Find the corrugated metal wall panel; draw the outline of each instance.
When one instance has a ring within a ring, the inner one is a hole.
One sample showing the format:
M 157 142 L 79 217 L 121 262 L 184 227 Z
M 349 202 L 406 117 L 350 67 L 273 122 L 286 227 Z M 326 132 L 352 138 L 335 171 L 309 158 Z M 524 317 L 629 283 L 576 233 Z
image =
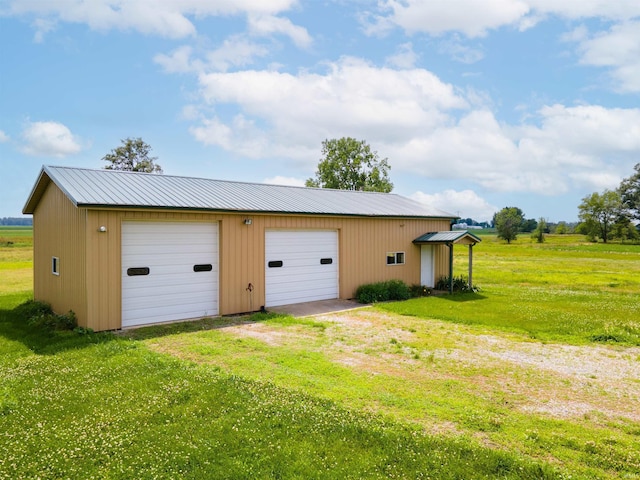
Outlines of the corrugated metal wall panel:
M 120 293 L 120 242 L 122 221 L 127 220 L 219 222 L 220 264 L 219 306 L 221 315 L 258 310 L 265 302 L 264 234 L 266 229 L 325 229 L 338 231 L 340 266 L 339 270 L 340 298 L 351 298 L 360 284 L 392 279 L 399 279 L 411 284 L 420 282 L 420 247 L 412 244 L 413 239 L 429 231 L 445 230 L 449 228 L 449 220 L 407 219 L 381 219 L 338 217 L 315 217 L 291 215 L 248 215 L 174 212 L 176 211 L 90 210 L 87 215 L 86 238 L 88 252 L 86 268 L 87 292 L 89 308 L 88 325 L 96 330 L 120 329 L 121 302 Z M 448 273 L 448 247 L 435 245 L 435 278 Z M 405 265 L 386 266 L 386 254 L 390 251 L 405 251 Z M 97 232 L 102 224 L 109 230 L 105 233 Z M 245 225 L 244 218 L 252 218 L 252 225 Z
M 81 326 L 86 326 L 87 316 L 85 262 L 85 210 L 76 208 L 56 185 L 50 183 L 34 213 L 34 299 L 50 303 L 55 313 L 64 314 L 71 310 L 75 313 Z M 59 258 L 59 275 L 52 274 L 51 261 L 54 256 Z

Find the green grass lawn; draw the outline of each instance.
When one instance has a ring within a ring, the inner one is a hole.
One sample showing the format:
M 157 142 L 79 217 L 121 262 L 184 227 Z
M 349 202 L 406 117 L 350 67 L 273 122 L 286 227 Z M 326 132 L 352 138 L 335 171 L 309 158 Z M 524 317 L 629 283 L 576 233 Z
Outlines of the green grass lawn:
M 477 295 L 458 298 L 433 299 L 429 302 L 389 306 L 392 310 L 427 317 L 431 314 L 440 319 L 468 324 L 479 324 L 519 332 L 525 332 L 533 338 L 549 341 L 577 342 L 606 341 L 640 345 L 640 245 L 587 243 L 581 235 L 549 235 L 546 242 L 539 244 L 522 234 L 517 241 L 507 244 L 492 236 L 484 237 L 483 242 L 474 248 L 474 282 L 483 290 Z M 456 247 L 454 268 L 457 273 L 466 272 L 468 268 L 466 247 Z
M 640 246 L 582 244 L 582 237 L 558 237 L 540 245 L 522 239 L 509 246 L 488 235 L 474 250 L 474 279 L 482 290 L 477 294 L 425 298 L 376 306 L 353 315 L 347 324 L 337 318 L 301 319 L 274 315 L 218 319 L 138 329 L 123 335 L 46 331 L 27 324 L 25 307 L 18 306 L 31 296 L 31 259 L 28 235 L 24 245 L 0 245 L 0 460 L 0 479 L 41 478 L 482 478 L 640 478 L 640 424 L 623 415 L 606 415 L 606 408 L 632 413 L 638 399 L 623 389 L 635 379 L 624 379 L 617 394 L 603 388 L 600 379 L 581 380 L 498 361 L 474 361 L 475 352 L 488 348 L 495 354 L 512 345 L 523 353 L 545 348 L 600 348 L 593 353 L 640 362 L 638 312 Z M 560 417 L 529 409 L 530 405 L 549 407 L 547 391 L 559 402 L 596 403 L 603 409 Z M 465 271 L 466 248 L 456 247 L 456 272 Z

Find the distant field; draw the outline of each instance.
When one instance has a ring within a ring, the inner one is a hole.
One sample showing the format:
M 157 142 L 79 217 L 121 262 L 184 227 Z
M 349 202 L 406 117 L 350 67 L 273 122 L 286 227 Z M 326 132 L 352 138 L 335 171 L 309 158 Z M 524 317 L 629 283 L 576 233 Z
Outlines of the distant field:
M 33 231 L 33 227 L 19 226 L 0 226 L 0 247 L 9 245 L 24 246 L 32 245 Z
M 21 298 L 25 298 L 30 297 L 33 286 L 33 253 L 32 249 L 33 241 L 33 231 L 32 227 L 0 226 L 0 278 L 0 296 L 8 294 L 14 295 L 19 294 Z
M 0 228 L 0 315 L 0 480 L 42 478 L 188 478 L 302 478 L 563 479 L 640 479 L 640 245 L 588 244 L 581 235 L 551 236 L 541 245 L 524 235 L 510 246 L 485 231 L 474 251 L 474 282 L 481 288 L 478 293 L 416 299 L 315 318 L 296 318 L 273 314 L 214 319 L 142 328 L 121 333 L 53 332 L 29 325 L 25 307 L 15 307 L 32 296 L 32 233 L 29 228 Z M 455 246 L 455 275 L 467 273 L 467 247 Z

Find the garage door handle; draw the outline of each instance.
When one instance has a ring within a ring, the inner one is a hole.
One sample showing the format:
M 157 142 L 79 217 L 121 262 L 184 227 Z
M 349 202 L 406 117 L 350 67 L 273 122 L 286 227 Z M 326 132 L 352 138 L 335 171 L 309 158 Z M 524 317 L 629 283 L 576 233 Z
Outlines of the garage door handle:
M 130 276 L 140 276 L 149 275 L 150 271 L 151 270 L 147 267 L 132 267 L 127 269 L 127 275 Z
M 196 272 L 207 272 L 212 271 L 212 264 L 196 264 L 195 266 L 194 264 L 193 271 Z
M 320 264 L 323 265 L 328 265 L 333 263 L 333 259 L 331 258 L 321 258 L 320 260 Z

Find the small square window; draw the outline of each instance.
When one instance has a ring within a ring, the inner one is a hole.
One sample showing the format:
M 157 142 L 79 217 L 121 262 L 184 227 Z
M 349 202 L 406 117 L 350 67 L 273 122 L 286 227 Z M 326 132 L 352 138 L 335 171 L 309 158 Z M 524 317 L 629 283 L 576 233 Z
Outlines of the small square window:
M 57 257 L 52 257 L 52 274 L 57 275 L 59 275 L 59 258 Z
M 388 253 L 387 254 L 387 259 L 386 261 L 387 265 L 403 265 L 405 262 L 405 253 L 403 252 L 390 252 Z

